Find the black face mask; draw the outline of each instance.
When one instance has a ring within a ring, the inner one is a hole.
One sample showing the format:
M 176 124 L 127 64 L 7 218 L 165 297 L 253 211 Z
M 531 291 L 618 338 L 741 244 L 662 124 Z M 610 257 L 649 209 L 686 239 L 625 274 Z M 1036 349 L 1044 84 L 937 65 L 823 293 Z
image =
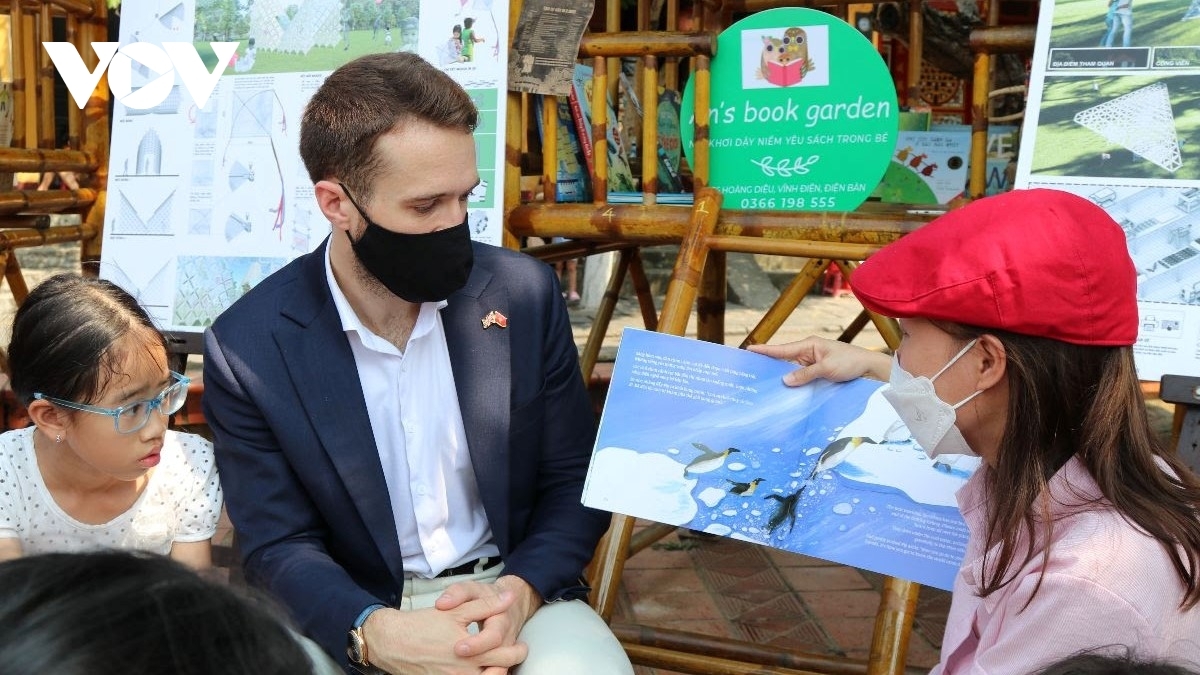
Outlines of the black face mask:
M 390 231 L 373 221 L 355 201 L 343 184 L 342 189 L 368 225 L 361 237 L 356 241 L 347 233 L 352 249 L 364 268 L 393 294 L 410 303 L 436 302 L 444 300 L 465 285 L 473 266 L 473 252 L 469 229 L 465 219 L 460 225 L 424 234 L 409 234 Z

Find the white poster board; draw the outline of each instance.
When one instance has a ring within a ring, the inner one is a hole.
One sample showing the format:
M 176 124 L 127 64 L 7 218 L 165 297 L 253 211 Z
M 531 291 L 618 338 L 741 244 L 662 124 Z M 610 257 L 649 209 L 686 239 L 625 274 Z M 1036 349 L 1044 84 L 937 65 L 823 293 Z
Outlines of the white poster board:
M 468 220 L 476 240 L 499 245 L 501 238 L 508 13 L 506 0 L 185 0 L 181 1 L 123 0 L 120 42 L 193 42 L 201 56 L 212 52 L 208 42 L 239 42 L 237 51 L 204 108 L 198 108 L 180 82 L 160 105 L 137 110 L 115 102 L 100 276 L 120 284 L 138 298 L 162 329 L 173 335 L 181 352 L 198 352 L 203 330 L 232 302 L 287 262 L 319 245 L 331 230 L 315 203 L 312 185 L 298 153 L 299 122 L 306 102 L 330 72 L 351 59 L 373 52 L 413 50 L 448 73 L 468 90 L 481 112 L 476 138 L 481 185 L 470 199 Z M 453 53 L 453 28 L 470 23 L 475 39 L 471 61 Z M 148 82 L 153 74 L 134 63 L 133 85 Z
M 1180 3 L 1169 0 L 1043 0 L 1041 7 L 1016 183 L 1017 188 L 1046 187 L 1077 193 L 1102 206 L 1125 229 L 1131 255 L 1138 270 L 1138 293 L 1141 327 L 1135 351 L 1140 379 L 1157 381 L 1164 374 L 1200 376 L 1200 105 L 1200 0 Z

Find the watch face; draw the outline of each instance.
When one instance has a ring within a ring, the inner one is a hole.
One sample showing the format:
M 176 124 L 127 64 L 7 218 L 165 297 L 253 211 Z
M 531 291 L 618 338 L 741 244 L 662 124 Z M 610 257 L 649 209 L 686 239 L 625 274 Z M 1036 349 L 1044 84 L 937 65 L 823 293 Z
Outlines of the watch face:
M 350 661 L 356 664 L 365 664 L 365 643 L 359 630 L 351 630 L 349 634 L 349 643 L 347 649 L 347 654 Z

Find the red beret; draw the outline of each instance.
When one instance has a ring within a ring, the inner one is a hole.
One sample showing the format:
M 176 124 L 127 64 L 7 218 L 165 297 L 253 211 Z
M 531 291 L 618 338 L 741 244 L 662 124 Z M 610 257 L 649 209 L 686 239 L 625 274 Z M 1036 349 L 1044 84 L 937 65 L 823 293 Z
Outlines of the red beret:
M 1057 190 L 1038 189 L 1013 191 L 973 202 L 946 214 L 878 251 L 853 272 L 851 289 L 867 309 L 886 316 L 940 320 L 1054 339 L 1080 345 L 1125 346 L 1136 342 L 1138 327 L 1135 268 L 1129 254 L 1124 231 L 1103 209 L 1085 198 Z

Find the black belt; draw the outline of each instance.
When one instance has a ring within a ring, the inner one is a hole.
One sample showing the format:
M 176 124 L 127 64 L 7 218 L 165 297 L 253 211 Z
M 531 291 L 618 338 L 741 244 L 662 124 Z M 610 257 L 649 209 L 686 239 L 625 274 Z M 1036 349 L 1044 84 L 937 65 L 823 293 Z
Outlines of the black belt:
M 495 567 L 503 561 L 498 557 L 482 557 L 445 570 L 435 576 L 435 578 L 440 578 L 479 573 Z

